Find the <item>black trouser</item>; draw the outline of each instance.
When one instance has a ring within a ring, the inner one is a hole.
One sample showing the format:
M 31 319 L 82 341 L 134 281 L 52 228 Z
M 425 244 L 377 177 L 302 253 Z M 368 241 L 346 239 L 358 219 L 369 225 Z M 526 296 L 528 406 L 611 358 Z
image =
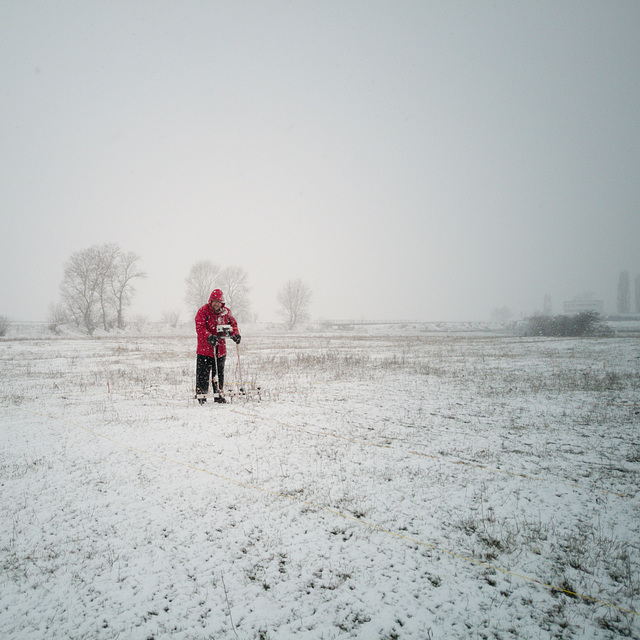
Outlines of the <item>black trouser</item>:
M 217 361 L 217 372 L 219 389 L 213 388 L 214 393 L 224 389 L 224 371 L 226 356 L 216 358 L 197 354 L 196 371 L 196 394 L 207 394 L 209 387 L 209 379 L 215 377 L 216 373 L 216 359 Z

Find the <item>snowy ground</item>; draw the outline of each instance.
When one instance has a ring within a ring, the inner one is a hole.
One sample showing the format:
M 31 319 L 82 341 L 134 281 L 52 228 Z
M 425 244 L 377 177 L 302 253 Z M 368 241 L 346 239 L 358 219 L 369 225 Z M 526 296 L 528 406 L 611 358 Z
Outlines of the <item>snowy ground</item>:
M 373 335 L 352 331 L 347 334 L 272 335 L 247 332 L 241 345 L 243 382 L 263 387 L 263 401 L 201 406 L 193 402 L 194 340 L 192 335 L 2 340 L 0 344 L 1 513 L 0 526 L 0 636 L 4 639 L 235 639 L 316 639 L 597 638 L 640 637 L 640 445 L 640 341 L 636 336 L 607 339 L 528 339 L 492 334 Z M 227 380 L 234 380 L 235 359 L 228 358 Z

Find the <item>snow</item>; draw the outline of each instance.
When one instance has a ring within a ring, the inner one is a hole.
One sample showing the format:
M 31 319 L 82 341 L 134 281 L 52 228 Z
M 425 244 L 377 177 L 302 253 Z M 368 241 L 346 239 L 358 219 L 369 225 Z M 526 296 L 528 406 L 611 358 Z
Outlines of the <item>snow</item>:
M 244 330 L 239 375 L 231 352 L 227 362 L 227 380 L 262 386 L 262 401 L 200 406 L 194 403 L 195 337 L 190 330 L 153 330 L 88 338 L 65 333 L 60 337 L 34 330 L 0 340 L 1 526 L 0 635 L 3 639 L 330 638 L 597 638 L 640 637 L 640 495 L 639 490 L 640 354 L 637 336 L 591 339 L 526 339 L 468 326 L 456 333 L 382 327 L 290 334 L 271 326 Z

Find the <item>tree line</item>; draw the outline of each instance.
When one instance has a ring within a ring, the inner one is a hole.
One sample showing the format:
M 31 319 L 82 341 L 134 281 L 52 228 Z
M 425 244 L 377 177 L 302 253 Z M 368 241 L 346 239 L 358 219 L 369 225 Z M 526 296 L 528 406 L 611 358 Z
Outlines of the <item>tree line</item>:
M 216 288 L 223 290 L 227 306 L 231 309 L 235 317 L 240 321 L 253 320 L 249 298 L 248 275 L 244 269 L 234 266 L 222 268 L 218 265 L 210 261 L 199 261 L 193 265 L 186 279 L 186 289 L 185 300 L 189 309 L 194 313 L 207 301 L 212 290 Z M 311 289 L 300 279 L 293 279 L 286 282 L 277 294 L 278 312 L 288 328 L 292 329 L 296 326 L 309 320 L 309 309 L 312 298 Z
M 148 276 L 139 266 L 140 258 L 136 253 L 123 251 L 117 243 L 98 245 L 73 253 L 64 267 L 63 278 L 59 288 L 60 301 L 49 307 L 49 326 L 56 332 L 62 324 L 71 323 L 91 335 L 99 328 L 109 331 L 115 328 L 124 329 L 127 323 L 126 314 L 134 298 L 136 281 Z M 186 287 L 185 298 L 189 311 L 193 313 L 207 301 L 212 290 L 218 288 L 223 290 L 227 304 L 239 321 L 250 321 L 254 319 L 249 298 L 248 273 L 239 266 L 222 267 L 210 261 L 199 261 L 192 266 L 185 280 Z M 278 312 L 290 329 L 309 319 L 309 308 L 312 296 L 309 288 L 301 279 L 288 281 L 277 294 Z M 179 320 L 179 311 L 164 311 L 163 318 L 175 326 Z

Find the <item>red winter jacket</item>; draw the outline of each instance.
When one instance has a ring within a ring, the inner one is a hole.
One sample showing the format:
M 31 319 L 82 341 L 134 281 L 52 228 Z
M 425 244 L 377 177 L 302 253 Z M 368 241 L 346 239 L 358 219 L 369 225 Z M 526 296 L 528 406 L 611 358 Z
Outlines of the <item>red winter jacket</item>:
M 228 308 L 223 306 L 217 314 L 209 304 L 204 304 L 198 311 L 195 317 L 195 322 L 197 337 L 197 354 L 213 357 L 215 354 L 214 347 L 207 341 L 210 335 L 217 335 L 217 325 L 231 325 L 233 335 L 238 335 L 239 331 L 236 320 L 231 314 Z M 224 337 L 218 341 L 218 357 L 226 356 L 226 343 Z

